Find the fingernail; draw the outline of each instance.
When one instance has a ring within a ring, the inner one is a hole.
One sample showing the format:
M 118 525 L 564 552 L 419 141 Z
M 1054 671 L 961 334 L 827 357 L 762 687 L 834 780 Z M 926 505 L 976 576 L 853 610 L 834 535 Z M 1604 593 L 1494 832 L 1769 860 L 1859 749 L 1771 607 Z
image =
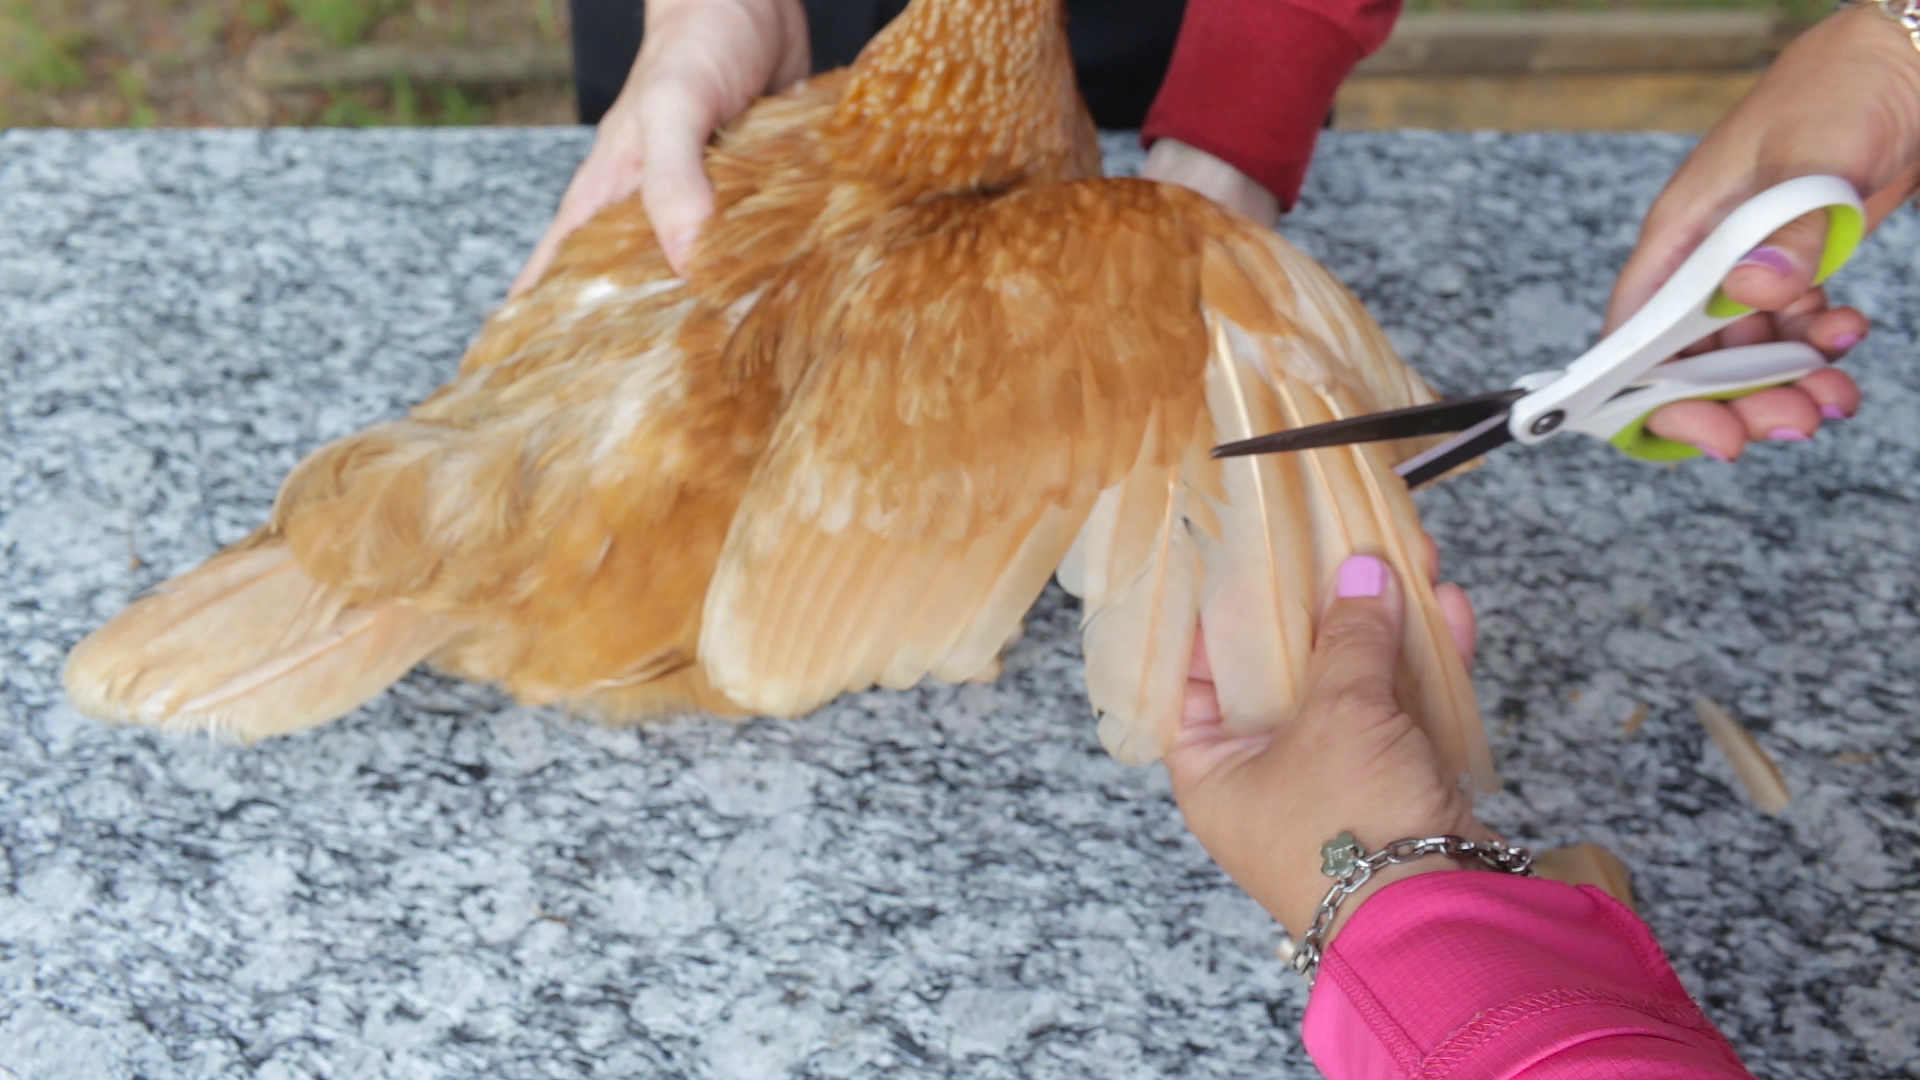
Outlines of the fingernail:
M 1345 560 L 1339 570 L 1336 583 L 1336 597 L 1341 599 L 1358 598 L 1375 598 L 1381 596 L 1385 589 L 1388 570 L 1386 564 L 1377 557 L 1369 555 L 1354 555 Z
M 1791 274 L 1798 268 L 1795 260 L 1783 250 L 1770 246 L 1764 246 L 1751 251 L 1736 265 L 1736 269 L 1743 266 L 1760 266 L 1782 274 Z
M 1863 339 L 1859 334 L 1847 333 L 1837 336 L 1834 340 L 1834 348 L 1843 351 L 1851 349 Z
M 1702 454 L 1716 461 L 1723 463 L 1729 463 L 1730 459 L 1725 455 L 1713 448 L 1709 447 L 1697 447 Z
M 1782 427 L 1771 430 L 1766 437 L 1772 441 L 1784 441 L 1788 442 L 1809 441 L 1810 435 L 1789 427 Z
M 1826 421 L 1845 421 L 1851 418 L 1849 414 L 1837 406 L 1829 404 L 1820 406 L 1820 414 Z

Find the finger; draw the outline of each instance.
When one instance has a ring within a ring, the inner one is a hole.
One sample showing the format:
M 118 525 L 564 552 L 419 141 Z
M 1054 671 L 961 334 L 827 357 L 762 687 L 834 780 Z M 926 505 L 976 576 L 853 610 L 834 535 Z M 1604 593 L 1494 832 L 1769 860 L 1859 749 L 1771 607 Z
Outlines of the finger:
M 506 299 L 511 301 L 529 289 L 543 277 L 566 234 L 570 229 L 563 231 L 557 219 L 549 227 L 537 243 L 528 260 L 507 290 Z
M 1436 599 L 1455 645 L 1466 666 L 1471 669 L 1475 657 L 1477 632 L 1477 618 L 1467 595 L 1458 585 L 1447 583 L 1436 586 L 1435 592 Z
M 778 4 L 778 15 L 781 23 L 780 40 L 786 43 L 767 89 L 777 91 L 807 76 L 811 69 L 810 40 L 805 9 L 798 3 Z
M 544 275 L 566 238 L 603 208 L 632 194 L 639 186 L 643 170 L 634 138 L 617 117 L 610 114 L 602 123 L 594 147 L 570 181 L 551 222 L 508 292 L 509 300 L 535 285 Z
M 1205 646 L 1203 628 L 1197 626 L 1190 661 L 1189 673 L 1184 692 L 1182 712 L 1182 729 L 1220 725 L 1222 717 Z
M 1812 400 L 1822 419 L 1829 422 L 1849 419 L 1859 411 L 1862 401 L 1861 391 L 1853 378 L 1847 372 L 1835 367 L 1830 367 L 1812 373 L 1794 384 Z
M 537 283 L 545 274 L 566 238 L 579 228 L 597 208 L 589 207 L 587 200 L 581 196 L 576 185 L 571 185 L 553 220 L 536 245 L 527 263 L 508 290 L 507 298 L 511 300 Z M 582 166 L 584 170 L 592 167 L 590 163 Z
M 1354 555 L 1342 562 L 1318 629 L 1314 653 L 1309 664 L 1308 687 L 1299 716 L 1329 716 L 1338 714 L 1340 706 L 1385 707 L 1390 713 L 1399 711 L 1393 693 L 1396 665 L 1400 650 L 1404 599 L 1389 565 L 1374 555 Z
M 1835 360 L 1841 357 L 1865 339 L 1870 329 L 1866 316 L 1850 306 L 1799 313 L 1784 313 L 1776 319 L 1782 339 L 1804 340 Z
M 1714 348 L 1720 349 L 1765 343 L 1777 340 L 1778 332 L 1773 315 L 1762 312 L 1756 312 L 1739 319 L 1721 329 L 1716 335 Z
M 1715 205 L 1719 181 L 1711 175 L 1698 175 L 1691 162 L 1677 173 L 1649 210 L 1630 257 L 1617 278 L 1608 305 L 1602 333 L 1609 333 L 1644 305 L 1706 236 L 1716 215 Z
M 643 156 L 646 163 L 640 186 L 645 209 L 668 261 L 677 274 L 685 275 L 690 254 L 700 227 L 713 211 L 713 193 L 704 169 L 704 146 L 718 122 L 691 97 L 671 84 L 646 98 L 642 135 Z
M 1180 732 L 1163 756 L 1176 796 L 1184 808 L 1190 808 L 1199 785 L 1207 781 L 1217 790 L 1231 791 L 1231 783 L 1224 778 L 1236 762 L 1245 763 L 1256 759 L 1274 740 L 1271 732 L 1248 735 L 1229 735 L 1224 727 L 1204 645 L 1204 626 L 1198 626 L 1183 700 Z
M 1209 727 L 1224 730 L 1222 726 L 1223 717 L 1219 706 L 1216 688 L 1211 682 L 1190 679 L 1184 688 L 1182 707 L 1182 729 L 1187 730 Z
M 1729 298 L 1762 311 L 1781 310 L 1815 287 L 1813 279 L 1825 244 L 1828 214 L 1822 209 L 1800 217 L 1775 232 L 1743 258 L 1727 276 L 1723 288 Z
M 1203 628 L 1197 628 L 1190 660 L 1189 680 L 1211 683 L 1213 679 L 1208 655 L 1205 646 Z
M 1731 402 L 1731 407 L 1744 423 L 1749 438 L 1754 441 L 1806 441 L 1818 430 L 1821 420 L 1818 406 L 1809 395 L 1795 387 L 1788 386 L 1764 390 Z
M 1668 278 L 1697 238 L 1690 239 L 1675 230 L 1659 230 L 1651 216 L 1633 252 L 1616 280 L 1603 322 L 1602 333 L 1610 333 L 1641 307 Z
M 1655 435 L 1694 446 L 1713 459 L 1724 462 L 1736 460 L 1744 450 L 1748 439 L 1748 430 L 1742 419 L 1726 404 L 1702 400 L 1687 400 L 1670 404 L 1652 413 L 1647 422 L 1647 429 Z

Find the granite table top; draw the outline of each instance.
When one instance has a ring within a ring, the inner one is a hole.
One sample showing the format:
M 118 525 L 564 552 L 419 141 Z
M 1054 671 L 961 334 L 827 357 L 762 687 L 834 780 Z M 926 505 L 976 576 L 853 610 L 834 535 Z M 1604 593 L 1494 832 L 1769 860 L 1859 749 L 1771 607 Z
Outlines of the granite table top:
M 249 530 L 289 466 L 321 441 L 399 411 L 441 382 L 531 246 L 589 139 L 583 130 L 0 134 L 0 1080 L 258 1077 L 1314 1077 L 1297 1035 L 1304 988 L 1272 958 L 1278 929 L 1215 869 L 1181 827 L 1162 770 L 1118 766 L 1100 751 L 1082 691 L 1073 604 L 1050 591 L 998 683 L 854 695 L 807 719 L 607 729 L 419 673 L 338 724 L 247 748 L 97 725 L 63 703 L 57 674 L 65 649 L 134 594 Z M 1920 1077 L 1920 368 L 1915 365 L 1920 223 L 1903 211 L 1875 237 L 1836 289 L 1876 322 L 1854 361 L 1868 406 L 1808 444 L 1759 446 L 1739 465 L 1638 466 L 1585 439 L 1507 455 L 1423 498 L 1428 524 L 1483 615 L 1478 684 L 1507 788 L 1483 804 L 1489 822 L 1528 843 L 1600 842 L 1630 864 L 1642 908 L 1686 983 L 1762 1077 Z M 1567 359 L 1589 340 L 1643 210 L 1688 145 L 1677 137 L 1433 135 L 1328 135 L 1301 207 L 1283 228 L 1365 297 L 1405 355 L 1444 391 L 1480 389 Z M 1689 708 L 1704 693 L 1745 719 L 1782 768 L 1796 798 L 1775 818 L 1749 807 Z M 1139 153 L 1116 135 L 1109 164 L 1130 172 Z

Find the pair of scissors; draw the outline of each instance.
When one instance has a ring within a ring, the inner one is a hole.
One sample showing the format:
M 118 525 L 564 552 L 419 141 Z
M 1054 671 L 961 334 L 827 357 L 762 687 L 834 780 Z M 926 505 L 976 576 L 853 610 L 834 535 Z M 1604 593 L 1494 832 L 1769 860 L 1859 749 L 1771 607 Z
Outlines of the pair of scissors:
M 1695 457 L 1699 449 L 1646 432 L 1645 420 L 1656 408 L 1684 399 L 1729 400 L 1793 381 L 1828 364 L 1824 356 L 1803 342 L 1779 342 L 1728 348 L 1668 362 L 1679 351 L 1752 311 L 1728 298 L 1720 288 L 1728 273 L 1778 228 L 1821 209 L 1829 214 L 1826 242 L 1814 281 L 1823 282 L 1849 259 L 1865 234 L 1865 213 L 1853 185 L 1833 175 L 1795 178 L 1764 191 L 1733 210 L 1640 310 L 1564 369 L 1528 373 L 1506 390 L 1449 399 L 1425 405 L 1341 419 L 1216 446 L 1212 455 L 1218 458 L 1447 434 L 1454 435 L 1396 467 L 1409 487 L 1417 487 L 1511 441 L 1531 446 L 1560 433 L 1577 432 L 1605 439 L 1633 458 L 1659 462 Z

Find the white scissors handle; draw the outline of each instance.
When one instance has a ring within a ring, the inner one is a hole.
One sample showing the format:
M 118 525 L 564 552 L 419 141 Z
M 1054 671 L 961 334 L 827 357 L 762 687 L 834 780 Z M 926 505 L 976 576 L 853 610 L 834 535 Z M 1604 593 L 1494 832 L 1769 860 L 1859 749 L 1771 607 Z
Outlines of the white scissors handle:
M 1508 427 L 1517 441 L 1532 445 L 1564 429 L 1612 438 L 1656 407 L 1681 399 L 1725 396 L 1786 382 L 1824 365 L 1824 358 L 1810 347 L 1733 349 L 1667 365 L 1652 379 L 1653 369 L 1683 348 L 1750 312 L 1720 294 L 1721 282 L 1744 257 L 1780 227 L 1816 210 L 1830 210 L 1827 248 L 1815 280 L 1822 281 L 1850 257 L 1864 231 L 1864 209 L 1851 183 L 1834 176 L 1805 176 L 1774 186 L 1735 209 L 1637 313 L 1558 374 L 1513 404 Z M 1613 401 L 1616 394 L 1642 382 L 1647 388 Z M 1538 373 L 1518 385 L 1542 382 Z
M 1792 382 L 1829 364 L 1824 355 L 1804 342 L 1788 341 L 1729 348 L 1666 364 L 1659 367 L 1660 378 L 1638 389 L 1628 389 L 1583 418 L 1571 419 L 1564 428 L 1610 440 L 1657 408 L 1676 401 L 1724 397 Z

